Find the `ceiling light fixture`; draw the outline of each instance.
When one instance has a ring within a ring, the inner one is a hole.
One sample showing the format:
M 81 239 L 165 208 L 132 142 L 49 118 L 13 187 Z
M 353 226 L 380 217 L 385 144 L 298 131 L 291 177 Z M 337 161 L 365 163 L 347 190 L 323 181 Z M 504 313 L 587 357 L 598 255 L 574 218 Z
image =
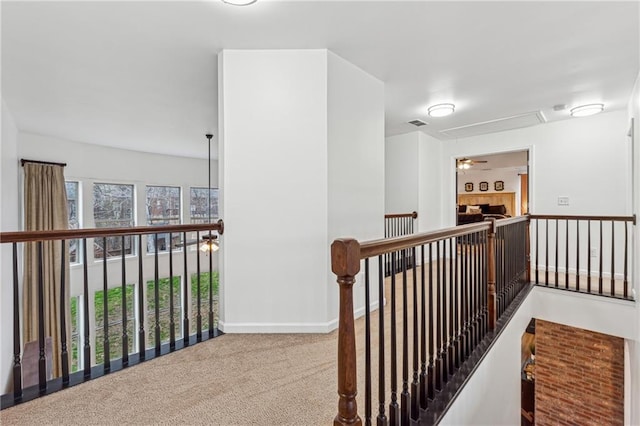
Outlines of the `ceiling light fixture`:
M 598 103 L 596 104 L 591 104 L 575 107 L 570 110 L 571 116 L 576 117 L 581 117 L 593 115 L 602 112 L 604 108 L 604 104 Z
M 222 0 L 223 2 L 231 5 L 240 6 L 245 6 L 250 5 L 256 2 L 258 0 Z
M 445 103 L 434 105 L 428 108 L 428 115 L 432 117 L 442 117 L 447 116 L 453 113 L 455 109 L 455 105 L 450 103 Z

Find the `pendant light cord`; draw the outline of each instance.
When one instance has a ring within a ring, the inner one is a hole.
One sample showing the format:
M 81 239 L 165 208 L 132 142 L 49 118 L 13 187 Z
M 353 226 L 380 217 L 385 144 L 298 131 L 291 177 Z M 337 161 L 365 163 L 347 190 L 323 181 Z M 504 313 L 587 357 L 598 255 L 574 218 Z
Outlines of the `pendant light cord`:
M 206 134 L 208 141 L 208 199 L 208 221 L 210 225 L 211 223 L 211 166 L 211 140 L 213 136 L 212 134 Z M 211 228 L 209 231 L 209 244 L 212 244 L 212 239 Z

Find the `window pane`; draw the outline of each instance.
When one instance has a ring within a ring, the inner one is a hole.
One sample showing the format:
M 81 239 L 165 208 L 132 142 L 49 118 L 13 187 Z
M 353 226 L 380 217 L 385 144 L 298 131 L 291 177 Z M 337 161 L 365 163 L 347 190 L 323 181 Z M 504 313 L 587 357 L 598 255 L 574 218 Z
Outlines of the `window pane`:
M 67 199 L 68 213 L 68 229 L 79 229 L 79 205 L 78 192 L 79 182 L 65 182 Z M 81 261 L 80 257 L 79 240 L 68 240 L 67 244 L 69 248 L 69 263 L 78 263 Z
M 204 272 L 200 274 L 200 304 L 201 314 L 202 330 L 209 330 L 209 299 L 210 277 L 209 272 Z M 191 276 L 191 304 L 190 331 L 193 335 L 197 330 L 198 298 L 198 277 L 196 273 Z M 211 284 L 213 288 L 213 296 L 214 328 L 217 327 L 219 308 L 218 310 L 219 278 L 218 271 L 213 271 L 211 275 Z
M 122 287 L 117 287 L 107 290 L 108 326 L 110 355 L 110 359 L 122 358 L 122 336 L 123 332 L 122 321 Z M 102 364 L 104 361 L 104 292 L 101 290 L 95 292 L 94 304 L 95 308 L 95 360 L 96 364 Z M 135 320 L 135 298 L 134 284 L 128 284 L 126 287 L 126 307 L 127 327 L 128 345 L 129 353 L 135 352 L 136 331 Z
M 71 313 L 70 315 L 71 325 L 70 323 L 71 331 L 71 349 L 70 372 L 78 371 L 81 368 L 79 354 L 80 341 L 79 314 L 80 316 L 79 307 L 79 297 L 72 297 L 70 300 L 70 309 Z
M 170 293 L 169 278 L 163 278 L 159 280 L 158 288 L 159 296 L 159 319 L 161 343 L 169 342 L 170 338 Z M 147 340 L 147 347 L 155 347 L 155 280 L 147 281 L 147 321 L 148 327 L 146 332 Z M 182 316 L 181 277 L 173 277 L 173 306 L 174 312 L 173 316 L 175 335 L 176 340 L 182 337 L 181 325 L 182 323 Z
M 209 188 L 190 188 L 190 215 L 191 223 L 208 223 L 209 213 L 208 207 L 209 195 Z M 218 217 L 218 188 L 211 188 L 211 216 L 212 220 L 216 220 Z
M 146 212 L 148 225 L 165 225 L 180 224 L 180 214 L 181 210 L 180 203 L 180 187 L 152 186 L 147 186 L 146 191 Z M 168 251 L 170 242 L 173 248 L 177 248 L 181 242 L 181 237 L 179 233 L 173 234 L 169 242 L 170 237 L 168 233 L 164 233 L 157 236 L 158 242 L 158 251 Z M 147 239 L 147 251 L 151 253 L 155 252 L 155 245 L 156 235 L 149 235 Z
M 96 183 L 94 186 L 94 217 L 96 228 L 115 227 L 134 227 L 134 185 L 108 184 Z M 106 250 L 108 258 L 124 254 L 128 255 L 135 254 L 135 250 L 132 237 L 126 236 L 123 241 L 123 237 L 109 237 L 106 241 Z M 96 238 L 94 241 L 94 257 L 100 260 L 103 256 L 104 244 L 102 238 Z

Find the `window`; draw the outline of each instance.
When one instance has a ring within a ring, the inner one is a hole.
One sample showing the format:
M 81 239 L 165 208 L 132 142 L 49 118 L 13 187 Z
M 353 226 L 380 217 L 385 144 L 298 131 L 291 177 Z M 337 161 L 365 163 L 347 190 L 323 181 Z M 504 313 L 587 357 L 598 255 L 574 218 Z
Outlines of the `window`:
M 209 213 L 208 207 L 209 195 L 209 188 L 190 188 L 190 219 L 191 223 L 208 223 Z M 210 207 L 212 220 L 218 218 L 218 188 L 212 188 L 210 193 L 211 197 L 211 203 Z
M 123 333 L 122 320 L 122 315 L 123 297 L 122 287 L 116 287 L 107 290 L 107 300 L 108 316 L 107 320 L 109 337 L 110 359 L 122 358 L 122 337 Z M 95 291 L 94 301 L 95 313 L 95 363 L 100 364 L 104 363 L 104 290 Z M 135 343 L 137 335 L 137 328 L 135 322 L 135 293 L 134 284 L 128 284 L 126 287 L 126 307 L 127 327 L 128 345 L 129 353 L 135 352 Z
M 147 224 L 151 226 L 158 225 L 165 225 L 180 224 L 181 203 L 180 202 L 180 187 L 156 186 L 146 186 L 146 206 Z M 169 233 L 164 233 L 157 236 L 157 245 L 158 251 L 167 251 L 169 248 Z M 156 246 L 156 235 L 149 235 L 147 239 L 147 252 L 151 253 L 155 252 Z M 172 234 L 171 242 L 172 248 L 177 248 L 181 241 L 181 235 L 178 233 Z
M 79 182 L 66 181 L 65 183 L 67 199 L 68 213 L 68 229 L 79 229 Z M 80 241 L 76 239 L 74 240 L 68 240 L 67 242 L 69 249 L 69 263 L 81 263 L 80 250 Z
M 94 213 L 95 225 L 98 228 L 113 227 L 134 227 L 134 185 L 96 183 L 94 186 Z M 104 246 L 104 239 L 100 238 L 94 239 L 94 257 L 97 259 L 102 259 L 105 249 L 107 258 L 117 256 L 135 254 L 135 250 L 132 236 L 126 236 L 123 241 L 123 237 L 108 237 L 106 240 L 106 249 Z
M 200 298 L 202 330 L 209 330 L 209 280 L 210 276 L 209 272 L 204 272 L 200 274 Z M 195 333 L 197 329 L 198 299 L 198 278 L 197 274 L 192 274 L 191 279 L 191 314 L 189 323 L 191 333 Z M 218 296 L 219 286 L 219 278 L 218 271 L 213 271 L 211 275 L 213 291 L 213 297 L 214 327 L 217 327 L 217 322 L 219 310 Z
M 71 357 L 70 362 L 70 372 L 78 371 L 82 367 L 80 359 L 80 309 L 80 304 L 79 297 L 71 297 L 70 302 L 70 310 L 71 312 L 70 317 L 71 325 L 70 323 L 71 333 L 70 340 L 71 346 L 70 353 Z
M 160 336 L 161 344 L 170 341 L 170 294 L 169 277 L 160 279 L 158 283 L 159 303 L 159 314 Z M 155 281 L 150 279 L 147 283 L 147 329 L 146 333 L 147 339 L 147 347 L 155 347 Z M 182 335 L 182 314 L 181 277 L 176 277 L 173 277 L 173 296 L 175 336 L 177 341 Z

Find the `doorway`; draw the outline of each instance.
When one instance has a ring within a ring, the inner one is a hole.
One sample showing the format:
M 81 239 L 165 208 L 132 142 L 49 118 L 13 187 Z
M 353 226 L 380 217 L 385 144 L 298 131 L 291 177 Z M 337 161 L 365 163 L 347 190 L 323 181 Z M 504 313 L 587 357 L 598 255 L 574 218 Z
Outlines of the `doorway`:
M 468 157 L 461 157 L 456 159 L 456 191 L 457 213 L 456 224 L 460 225 L 484 220 L 488 218 L 498 219 L 523 215 L 529 212 L 529 184 L 530 180 L 529 165 L 529 150 L 524 150 L 510 152 Z

